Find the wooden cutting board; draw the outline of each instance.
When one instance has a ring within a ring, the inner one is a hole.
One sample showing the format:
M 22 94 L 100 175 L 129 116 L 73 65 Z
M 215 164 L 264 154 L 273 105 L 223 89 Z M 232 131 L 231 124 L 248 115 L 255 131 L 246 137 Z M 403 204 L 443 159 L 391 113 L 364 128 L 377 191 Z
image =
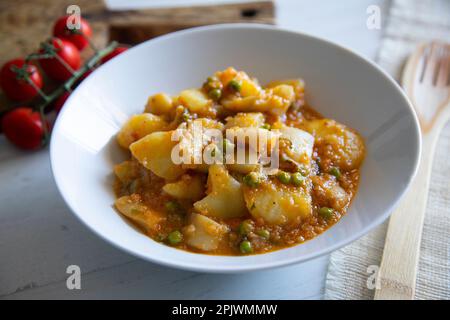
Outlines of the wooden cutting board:
M 171 8 L 131 11 L 108 11 L 102 0 L 1 0 L 0 5 L 0 38 L 2 42 L 0 49 L 0 65 L 10 59 L 23 56 L 38 49 L 40 43 L 51 35 L 53 23 L 60 16 L 65 14 L 67 6 L 74 4 L 80 6 L 82 16 L 89 21 L 93 29 L 93 41 L 99 47 L 103 46 L 111 39 L 128 44 L 135 44 L 156 36 L 181 29 L 202 25 L 233 22 L 244 22 L 274 24 L 274 4 L 272 0 L 227 5 Z

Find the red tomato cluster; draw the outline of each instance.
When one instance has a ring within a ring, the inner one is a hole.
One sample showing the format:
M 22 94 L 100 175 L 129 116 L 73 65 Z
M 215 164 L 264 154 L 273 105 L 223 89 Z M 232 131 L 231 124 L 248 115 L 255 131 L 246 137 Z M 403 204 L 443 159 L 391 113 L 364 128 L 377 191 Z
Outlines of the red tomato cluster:
M 80 23 L 80 29 L 72 30 L 67 27 L 70 16 L 63 16 L 56 21 L 53 30 L 53 37 L 40 47 L 38 60 L 41 70 L 51 79 L 57 82 L 64 82 L 71 78 L 74 72 L 80 69 L 82 65 L 80 52 L 90 45 L 90 39 L 92 35 L 92 29 L 88 22 L 81 18 Z M 1 128 L 7 139 L 17 146 L 24 149 L 36 149 L 42 146 L 45 134 L 49 127 L 47 120 L 42 117 L 41 112 L 35 110 L 29 106 L 24 105 L 14 108 L 3 116 L 1 120 Z M 39 96 L 44 85 L 43 75 L 38 67 L 27 59 L 17 58 L 4 64 L 0 71 L 0 87 L 8 99 L 19 102 L 29 102 Z M 66 91 L 52 102 L 53 110 L 59 113 L 70 94 Z M 126 47 L 118 47 L 102 59 L 102 64 L 126 50 Z M 93 70 L 89 70 L 80 79 L 84 80 Z

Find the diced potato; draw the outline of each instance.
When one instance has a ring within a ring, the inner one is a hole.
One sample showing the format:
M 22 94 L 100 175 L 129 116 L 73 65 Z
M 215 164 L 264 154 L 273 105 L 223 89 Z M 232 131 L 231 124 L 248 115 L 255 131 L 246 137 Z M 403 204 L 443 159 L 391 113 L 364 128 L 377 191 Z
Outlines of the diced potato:
M 314 142 L 314 137 L 307 132 L 293 127 L 284 126 L 279 129 L 281 133 L 281 137 L 290 141 L 290 148 L 285 148 L 281 151 L 291 158 L 293 160 L 299 163 L 304 163 L 309 164 L 313 152 Z
M 185 199 L 193 201 L 197 201 L 203 197 L 205 191 L 204 182 L 201 176 L 195 175 L 184 174 L 178 181 L 171 183 L 166 184 L 163 188 L 164 191 L 171 196 L 178 199 Z
M 137 141 L 130 145 L 130 149 L 132 154 L 143 166 L 151 171 L 158 176 L 167 180 L 174 180 L 181 176 L 185 171 L 179 164 L 175 164 L 172 160 L 172 149 L 179 143 L 176 141 L 172 141 L 171 139 L 173 131 L 169 131 L 165 132 L 155 132 Z
M 232 117 L 230 117 L 226 118 L 226 124 L 225 128 L 240 127 L 255 127 L 259 128 L 260 127 L 264 124 L 265 120 L 264 116 L 262 113 L 256 112 L 252 112 L 254 113 L 239 113 Z
M 284 84 L 285 85 L 289 85 L 293 87 L 296 99 L 303 99 L 305 85 L 303 80 L 301 79 L 289 79 L 285 80 L 272 81 L 265 87 L 269 88 L 273 88 L 280 85 Z
M 220 71 L 216 73 L 217 78 L 221 81 L 223 87 L 227 87 L 230 81 L 233 80 L 240 82 L 240 92 L 239 92 L 242 97 L 254 96 L 258 96 L 261 90 L 262 90 L 258 83 L 257 83 L 256 79 L 251 79 L 245 72 L 241 71 L 237 72 L 234 68 L 230 67 L 223 71 Z
M 124 148 L 128 148 L 130 144 L 142 138 L 151 133 L 158 131 L 164 130 L 167 124 L 161 117 L 148 113 L 144 113 L 142 114 L 134 115 L 127 121 L 119 132 L 117 136 L 117 140 L 120 146 Z
M 246 215 L 247 211 L 242 193 L 241 184 L 229 174 L 223 165 L 210 165 L 208 179 L 208 195 L 200 201 L 194 203 L 194 208 L 199 212 L 205 215 L 224 219 L 240 217 Z
M 286 85 L 279 85 L 279 86 L 261 91 L 260 96 L 252 96 L 244 97 L 234 96 L 222 99 L 222 103 L 225 108 L 235 112 L 264 112 L 279 116 L 285 114 L 289 107 L 295 100 L 295 94 L 292 86 Z
M 323 207 L 330 207 L 336 210 L 341 210 L 345 208 L 349 205 L 351 198 L 339 184 L 336 180 L 334 176 L 327 174 L 321 176 L 312 176 L 313 188 L 313 194 L 315 202 L 319 205 Z
M 200 123 L 204 130 L 205 129 L 216 129 L 222 131 L 224 127 L 224 125 L 220 122 L 216 120 L 207 118 L 198 118 L 188 125 L 188 129 L 190 129 L 190 128 L 193 123 Z
M 351 129 L 331 119 L 316 119 L 318 120 L 305 121 L 303 125 L 305 130 L 311 133 L 315 138 L 315 142 L 317 146 L 323 145 L 327 148 L 317 148 L 320 150 L 324 151 L 319 155 L 321 159 L 329 159 L 335 165 L 345 170 L 351 170 L 359 167 L 364 158 L 365 148 L 363 139 Z
M 228 83 L 236 77 L 238 73 L 233 67 L 229 67 L 223 71 L 220 71 L 216 73 L 217 76 L 224 86 L 228 85 Z
M 208 98 L 206 94 L 201 91 L 197 89 L 189 89 L 181 92 L 178 99 L 181 104 L 187 108 L 190 112 L 202 115 L 208 113 L 209 109 L 212 104 L 212 100 Z
M 174 109 L 174 106 L 172 102 L 172 98 L 168 95 L 164 93 L 159 93 L 149 97 L 147 104 L 145 108 L 145 112 L 149 112 L 158 115 L 162 115 L 167 114 Z
M 240 81 L 241 87 L 240 93 L 242 97 L 254 96 L 258 96 L 261 90 L 261 87 L 254 81 L 248 78 L 247 74 L 246 77 Z
M 284 84 L 282 84 L 272 88 L 272 91 L 273 95 L 280 97 L 291 103 L 293 102 L 295 98 L 295 94 L 292 86 Z
M 225 234 L 229 231 L 227 227 L 201 214 L 193 213 L 190 217 L 190 223 L 187 227 L 183 229 L 184 236 L 187 244 L 195 248 L 205 251 L 212 251 L 218 248 L 219 245 Z
M 267 130 L 268 129 L 250 127 L 244 128 L 234 127 L 226 130 L 226 138 L 231 141 L 237 145 L 237 147 L 242 148 L 246 145 L 251 149 L 260 153 L 264 151 L 269 156 L 272 149 L 276 144 L 281 134 L 280 132 Z
M 118 179 L 125 185 L 130 183 L 135 179 L 139 177 L 139 168 L 136 162 L 128 160 L 114 166 L 114 172 Z
M 144 230 L 147 232 L 155 232 L 159 231 L 161 223 L 163 223 L 166 219 L 163 213 L 150 209 L 146 205 L 142 203 L 140 196 L 138 194 L 134 194 L 130 196 L 124 196 L 119 198 L 115 201 L 115 205 L 118 211 L 125 216 L 130 219 L 137 224 Z
M 300 188 L 289 185 L 277 184 L 270 180 L 266 180 L 257 187 L 244 187 L 244 196 L 247 207 L 252 216 L 256 218 L 262 218 L 266 223 L 275 225 L 292 224 L 299 224 L 302 219 L 310 215 L 312 211 L 311 197 L 306 188 Z

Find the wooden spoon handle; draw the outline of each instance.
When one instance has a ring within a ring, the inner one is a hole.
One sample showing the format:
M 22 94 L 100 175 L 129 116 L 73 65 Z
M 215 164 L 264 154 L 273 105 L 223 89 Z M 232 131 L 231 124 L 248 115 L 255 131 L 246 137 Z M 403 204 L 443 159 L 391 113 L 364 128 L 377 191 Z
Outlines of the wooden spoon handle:
M 420 163 L 416 176 L 406 194 L 402 199 L 400 204 L 395 210 L 390 219 L 381 264 L 378 275 L 380 287 L 375 291 L 375 300 L 398 299 L 414 299 L 416 276 L 417 272 L 423 223 L 426 209 L 427 198 L 434 152 L 439 130 L 437 128 L 423 135 L 422 144 L 422 149 Z

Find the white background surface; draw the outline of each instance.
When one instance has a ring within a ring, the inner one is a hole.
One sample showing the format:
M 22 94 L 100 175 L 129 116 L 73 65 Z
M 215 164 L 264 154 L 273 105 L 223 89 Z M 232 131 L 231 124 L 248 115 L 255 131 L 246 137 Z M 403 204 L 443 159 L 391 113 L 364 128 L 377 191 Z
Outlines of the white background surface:
M 112 247 L 86 229 L 68 210 L 58 193 L 51 174 L 48 150 L 31 153 L 18 151 L 1 137 L 0 146 L 0 298 L 5 299 L 94 298 L 126 298 L 233 299 L 322 299 L 328 260 L 328 256 L 299 265 L 267 271 L 235 275 L 208 275 L 170 269 L 139 260 Z M 370 30 L 366 28 L 367 10 L 368 5 L 380 5 L 383 17 L 386 0 L 309 1 L 290 0 L 278 0 L 277 21 L 280 26 L 320 36 L 346 46 L 371 59 L 375 58 L 382 30 Z M 66 267 L 73 264 L 80 265 L 82 272 L 82 289 L 70 291 L 66 287 Z

